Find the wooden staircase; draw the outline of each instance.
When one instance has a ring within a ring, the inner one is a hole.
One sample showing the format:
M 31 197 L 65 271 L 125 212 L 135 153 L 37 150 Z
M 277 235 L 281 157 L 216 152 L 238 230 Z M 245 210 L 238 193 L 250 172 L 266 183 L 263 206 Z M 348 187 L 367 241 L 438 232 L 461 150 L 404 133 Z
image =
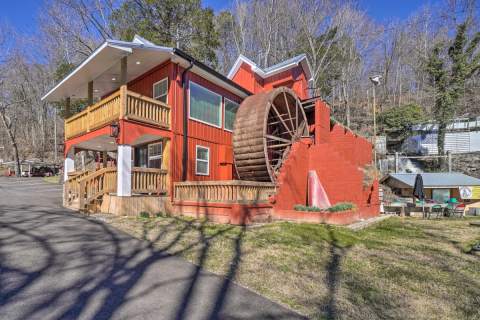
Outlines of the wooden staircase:
M 83 172 L 70 178 L 65 182 L 64 189 L 64 206 L 73 210 L 77 210 L 85 212 L 95 212 L 99 211 L 104 194 L 115 193 L 117 188 L 117 168 L 113 167 L 109 167 L 93 171 L 89 171 Z M 132 193 L 137 194 L 166 194 L 168 189 L 167 178 L 167 171 L 159 169 L 133 167 L 132 170 Z
M 103 168 L 93 172 L 87 171 L 71 178 L 66 181 L 64 187 L 64 205 L 70 209 L 89 212 L 96 212 L 101 204 L 101 198 L 105 193 L 114 192 L 116 191 L 117 178 L 116 169 L 111 167 L 109 168 Z

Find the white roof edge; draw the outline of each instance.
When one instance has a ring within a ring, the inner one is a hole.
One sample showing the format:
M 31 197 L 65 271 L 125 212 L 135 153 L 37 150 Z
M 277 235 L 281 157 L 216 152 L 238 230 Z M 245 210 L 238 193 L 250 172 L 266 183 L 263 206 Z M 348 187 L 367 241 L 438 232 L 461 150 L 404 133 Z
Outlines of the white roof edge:
M 70 73 L 58 83 L 41 98 L 42 102 L 44 100 L 70 78 L 74 75 L 88 63 L 103 50 L 107 47 L 109 47 L 125 51 L 127 54 L 131 54 L 133 48 L 143 48 L 173 53 L 173 48 L 157 46 L 150 42 L 136 35 L 138 41 L 132 42 L 128 42 L 124 41 L 107 39 L 103 44 L 98 47 L 98 48 Z M 145 42 L 140 42 L 143 40 Z
M 109 44 L 108 43 L 107 41 L 100 46 L 86 59 L 78 66 L 49 91 L 40 99 L 44 100 L 59 87 L 66 81 L 71 77 L 80 69 L 90 61 Z
M 260 77 L 265 78 L 272 76 L 304 63 L 305 60 L 306 66 L 302 66 L 307 74 L 307 80 L 311 80 L 313 78 L 312 76 L 311 67 L 306 54 L 299 55 L 297 60 L 285 65 L 281 65 L 282 63 L 278 63 L 278 67 L 273 66 L 266 69 L 271 69 L 266 71 L 258 66 L 256 63 L 244 56 L 241 53 L 230 70 L 227 76 L 230 79 L 232 79 L 239 69 L 242 63 L 246 63 L 251 66 L 253 72 L 259 75 Z

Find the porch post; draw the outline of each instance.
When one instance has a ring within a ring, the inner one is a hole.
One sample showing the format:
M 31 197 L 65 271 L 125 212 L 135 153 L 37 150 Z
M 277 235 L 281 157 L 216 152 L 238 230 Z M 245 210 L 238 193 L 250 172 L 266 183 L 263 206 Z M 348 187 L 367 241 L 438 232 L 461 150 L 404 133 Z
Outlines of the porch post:
M 120 85 L 126 85 L 127 83 L 127 58 L 126 56 L 122 58 L 121 57 L 120 68 Z
M 68 174 L 69 172 L 73 172 L 75 170 L 74 163 L 74 148 L 72 147 L 69 151 L 65 157 L 64 164 L 64 181 L 67 181 L 68 179 Z
M 65 115 L 64 113 L 65 119 L 66 119 L 70 117 L 71 115 L 71 98 L 69 97 L 67 97 L 65 101 Z
M 131 196 L 131 182 L 132 160 L 132 147 L 129 145 L 118 145 L 117 162 L 117 196 Z
M 89 81 L 88 84 L 88 106 L 94 105 L 93 104 L 93 81 Z

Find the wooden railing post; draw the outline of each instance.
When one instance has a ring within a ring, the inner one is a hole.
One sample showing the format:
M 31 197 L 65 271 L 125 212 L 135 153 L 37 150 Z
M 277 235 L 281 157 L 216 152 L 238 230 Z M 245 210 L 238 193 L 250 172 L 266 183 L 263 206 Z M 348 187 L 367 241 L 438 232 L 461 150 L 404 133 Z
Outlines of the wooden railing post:
M 120 114 L 119 118 L 122 119 L 124 119 L 127 113 L 127 85 L 122 85 L 120 88 Z

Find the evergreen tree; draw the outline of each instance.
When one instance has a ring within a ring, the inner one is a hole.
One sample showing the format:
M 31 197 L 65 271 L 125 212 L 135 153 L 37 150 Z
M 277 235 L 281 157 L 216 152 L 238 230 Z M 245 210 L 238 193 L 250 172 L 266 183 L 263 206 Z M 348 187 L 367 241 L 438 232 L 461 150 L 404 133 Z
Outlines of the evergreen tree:
M 426 70 L 435 89 L 435 98 L 434 115 L 435 119 L 438 124 L 438 151 L 441 156 L 445 154 L 444 144 L 447 126 L 454 118 L 459 98 L 463 92 L 466 80 L 470 79 L 480 69 L 480 53 L 476 52 L 480 41 L 480 32 L 475 33 L 471 40 L 468 39 L 467 27 L 468 23 L 466 22 L 458 25 L 456 35 L 451 45 L 447 48 L 441 43 L 434 47 L 429 56 Z M 442 161 L 443 165 L 446 162 Z
M 159 45 L 174 47 L 184 50 L 200 61 L 215 67 L 217 62 L 215 51 L 220 44 L 214 22 L 214 12 L 209 8 L 202 8 L 200 0 L 128 0 L 112 13 L 111 25 L 114 32 L 119 35 L 121 39 L 130 41 L 136 33 L 137 34 Z

